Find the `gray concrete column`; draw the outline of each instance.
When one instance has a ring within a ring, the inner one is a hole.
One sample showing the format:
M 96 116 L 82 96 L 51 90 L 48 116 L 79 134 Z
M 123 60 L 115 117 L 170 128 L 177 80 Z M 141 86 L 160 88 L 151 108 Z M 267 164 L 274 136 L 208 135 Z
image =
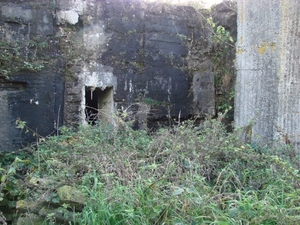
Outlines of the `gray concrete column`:
M 238 0 L 238 33 L 236 66 L 237 70 L 237 75 L 235 101 L 235 123 L 236 127 L 251 127 L 251 142 L 265 145 L 277 139 L 285 143 L 290 143 L 300 152 L 300 51 L 300 35 L 299 30 L 300 8 L 300 2 L 296 0 L 276 0 L 272 1 L 260 0 Z

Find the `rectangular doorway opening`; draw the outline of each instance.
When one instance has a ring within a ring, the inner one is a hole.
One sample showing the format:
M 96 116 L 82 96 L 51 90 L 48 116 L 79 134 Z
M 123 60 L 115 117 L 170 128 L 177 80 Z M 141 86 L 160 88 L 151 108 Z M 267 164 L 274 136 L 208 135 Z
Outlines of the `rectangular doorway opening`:
M 112 121 L 113 105 L 113 87 L 108 87 L 103 90 L 100 88 L 90 87 L 86 87 L 85 90 L 85 103 L 86 101 L 85 109 L 86 121 L 90 124 L 95 125 L 98 121 L 111 123 Z

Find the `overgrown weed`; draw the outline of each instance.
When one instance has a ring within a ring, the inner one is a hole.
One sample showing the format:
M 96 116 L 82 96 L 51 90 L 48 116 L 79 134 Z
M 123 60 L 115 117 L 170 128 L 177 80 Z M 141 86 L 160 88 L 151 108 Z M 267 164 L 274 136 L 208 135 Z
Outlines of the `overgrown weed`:
M 214 120 L 207 120 L 200 126 L 195 126 L 190 120 L 172 128 L 164 128 L 151 135 L 142 130 L 133 130 L 127 125 L 116 127 L 104 124 L 99 124 L 95 126 L 82 126 L 76 131 L 65 127 L 61 128 L 62 135 L 48 138 L 46 142 L 39 144 L 32 160 L 40 168 L 31 169 L 26 176 L 49 176 L 80 189 L 86 194 L 88 200 L 80 218 L 69 222 L 73 224 L 84 224 L 88 225 L 97 224 L 296 224 L 300 222 L 299 211 L 300 201 L 299 196 L 299 177 L 298 172 L 287 159 L 282 158 L 270 150 L 266 151 L 260 151 L 248 144 L 241 143 L 236 132 L 227 133 L 222 124 Z

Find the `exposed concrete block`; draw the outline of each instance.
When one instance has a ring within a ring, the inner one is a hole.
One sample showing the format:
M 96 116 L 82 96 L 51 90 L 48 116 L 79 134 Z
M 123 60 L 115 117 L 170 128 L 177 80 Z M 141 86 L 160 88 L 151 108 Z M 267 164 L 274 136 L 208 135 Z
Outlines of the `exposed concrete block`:
M 22 6 L 15 4 L 10 4 L 6 5 L 3 5 L 1 6 L 2 16 L 6 17 L 6 21 L 10 21 L 14 22 L 16 20 L 20 20 L 20 22 L 28 23 L 33 22 L 35 15 L 34 11 L 31 9 L 27 8 L 23 8 Z
M 193 73 L 193 85 L 192 85 L 194 109 L 194 114 L 199 115 L 215 115 L 216 112 L 215 107 L 215 98 L 214 77 L 214 73 L 208 70 L 209 71 L 197 71 Z
M 67 11 L 59 11 L 56 13 L 58 22 L 58 24 L 64 24 L 66 22 L 72 25 L 73 25 L 77 24 L 79 19 L 79 14 L 75 11 L 69 10 Z

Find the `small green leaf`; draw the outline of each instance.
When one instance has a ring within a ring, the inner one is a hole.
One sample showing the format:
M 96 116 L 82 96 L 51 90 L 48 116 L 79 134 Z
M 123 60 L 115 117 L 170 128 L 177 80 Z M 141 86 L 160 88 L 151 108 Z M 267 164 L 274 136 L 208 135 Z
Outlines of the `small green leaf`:
M 187 160 L 183 159 L 182 162 L 184 167 L 187 168 L 191 168 L 190 164 Z
M 230 217 L 233 218 L 235 217 L 238 211 L 237 208 L 231 208 L 231 210 L 230 208 L 228 212 Z
M 14 161 L 17 162 L 21 162 L 22 160 L 18 157 L 16 157 Z
M 186 188 L 187 193 L 191 194 L 192 193 L 196 193 L 196 191 L 194 189 L 190 188 Z
M 29 164 L 30 162 L 30 160 L 26 159 L 23 160 L 18 157 L 16 157 L 15 162 L 20 163 Z
M 16 124 L 16 128 L 23 129 L 24 129 L 25 125 L 26 127 L 26 122 L 19 119 L 17 119 L 15 123 Z
M 173 191 L 172 196 L 176 196 L 182 194 L 184 191 L 184 189 L 178 187 Z
M 16 169 L 14 167 L 10 167 L 10 170 L 9 168 L 8 174 L 16 174 Z
M 0 181 L 2 182 L 0 183 L 4 183 L 6 179 L 6 175 L 4 175 L 2 176 Z
M 59 198 L 58 197 L 52 198 L 51 202 L 52 201 L 54 203 L 59 203 Z

